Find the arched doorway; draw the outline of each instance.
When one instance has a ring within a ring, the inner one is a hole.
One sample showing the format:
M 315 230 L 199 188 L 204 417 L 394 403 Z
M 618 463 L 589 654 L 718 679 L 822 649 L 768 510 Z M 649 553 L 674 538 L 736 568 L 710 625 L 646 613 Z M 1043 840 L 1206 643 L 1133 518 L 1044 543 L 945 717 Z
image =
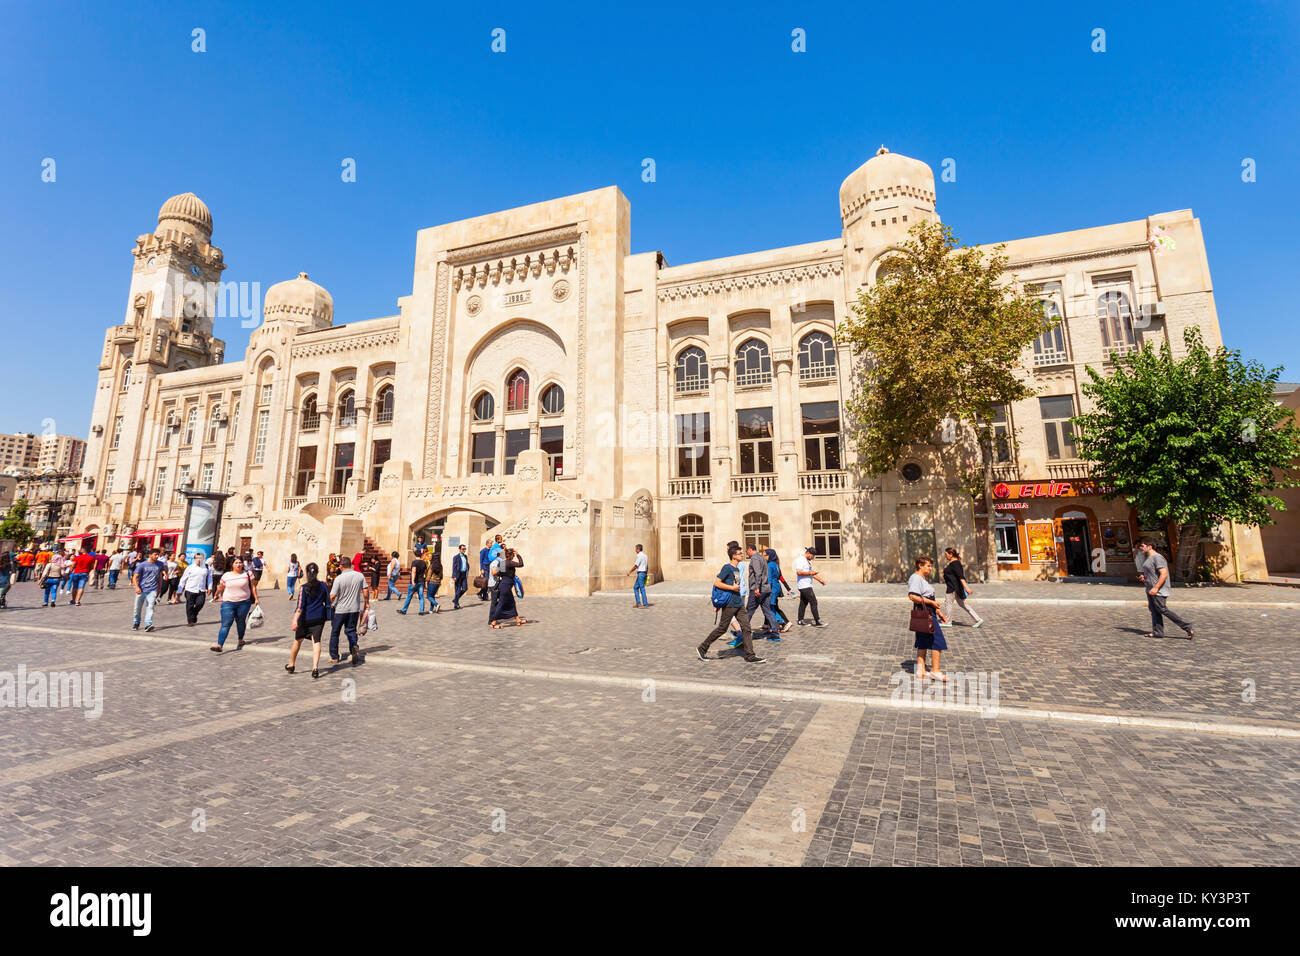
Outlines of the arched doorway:
M 419 536 L 423 536 L 424 542 L 431 552 L 438 551 L 444 564 L 448 564 L 460 545 L 465 545 L 471 566 L 477 574 L 479 550 L 500 524 L 499 518 L 474 508 L 464 506 L 445 508 L 422 515 L 408 525 L 407 556 L 413 551 Z

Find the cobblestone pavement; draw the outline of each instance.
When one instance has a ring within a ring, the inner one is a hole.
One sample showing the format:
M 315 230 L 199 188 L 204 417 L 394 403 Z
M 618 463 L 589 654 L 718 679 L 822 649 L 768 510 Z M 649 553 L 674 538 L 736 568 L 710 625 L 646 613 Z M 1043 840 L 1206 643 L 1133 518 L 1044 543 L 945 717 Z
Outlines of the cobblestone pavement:
M 689 655 L 712 620 L 707 605 L 663 598 L 647 612 L 613 599 L 525 599 L 520 608 L 539 624 L 491 632 L 476 601 L 460 613 L 398 617 L 381 603 L 381 630 L 365 639 L 365 664 L 331 668 L 316 682 L 304 670 L 286 676 L 288 603 L 281 592 L 264 595 L 269 620 L 244 651 L 210 654 L 216 612 L 205 607 L 200 627 L 186 628 L 181 607 L 160 608 L 154 633 L 130 632 L 127 593 L 91 593 L 82 608 L 40 609 L 20 584 L 0 618 L 0 672 L 92 671 L 103 674 L 103 716 L 89 720 L 77 709 L 0 709 L 0 863 L 73 864 L 710 864 L 1300 864 L 1300 741 L 923 711 L 886 711 L 839 701 L 744 697 L 755 686 L 889 694 L 888 676 L 911 655 L 909 638 L 881 609 L 824 604 L 832 628 L 791 630 L 789 640 L 763 646 L 773 663 L 754 668 L 731 656 L 702 664 Z M 983 630 L 955 629 L 947 669 L 999 669 L 1002 702 L 1215 717 L 1269 727 L 1295 724 L 1297 654 L 1289 614 L 1234 608 L 1198 609 L 1194 620 L 1205 639 L 1140 645 L 1131 608 L 991 607 Z M 446 661 L 587 674 L 591 680 L 445 669 Z M 715 690 L 680 693 L 668 681 L 686 676 Z M 1244 675 L 1258 675 L 1256 703 L 1241 701 Z

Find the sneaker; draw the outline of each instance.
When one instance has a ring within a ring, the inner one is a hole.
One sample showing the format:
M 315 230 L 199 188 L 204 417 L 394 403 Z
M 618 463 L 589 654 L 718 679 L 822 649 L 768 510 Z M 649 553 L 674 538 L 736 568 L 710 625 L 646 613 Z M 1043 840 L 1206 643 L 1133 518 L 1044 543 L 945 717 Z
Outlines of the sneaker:
M 823 622 L 817 621 L 812 624 L 813 627 L 819 628 L 823 628 L 829 625 Z
M 766 637 L 766 640 L 774 642 L 779 642 L 783 639 L 775 634 Z
M 360 654 L 359 647 L 354 646 L 351 651 L 351 662 L 353 667 L 358 666 L 360 662 Z
M 697 656 L 700 661 L 708 661 L 705 650 L 697 646 Z
M 743 642 L 743 638 L 737 637 L 729 642 L 729 646 L 733 648 L 740 646 Z
M 803 620 L 799 620 L 796 622 L 798 626 L 808 626 L 808 622 L 807 622 Z
M 747 663 L 754 664 L 759 664 L 768 663 L 767 659 L 756 655 L 745 659 Z
M 139 630 L 141 626 L 137 623 L 132 625 L 132 629 L 135 630 Z
M 148 625 L 143 629 L 147 632 L 153 631 L 154 630 L 154 626 L 152 623 Z
M 976 629 L 980 628 L 984 623 L 983 619 L 979 619 L 971 626 Z

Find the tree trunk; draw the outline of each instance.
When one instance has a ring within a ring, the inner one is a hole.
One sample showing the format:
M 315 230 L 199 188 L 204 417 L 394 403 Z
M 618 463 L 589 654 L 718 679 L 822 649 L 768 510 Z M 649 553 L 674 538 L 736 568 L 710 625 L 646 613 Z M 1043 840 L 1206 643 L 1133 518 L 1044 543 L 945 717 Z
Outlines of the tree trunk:
M 1174 579 L 1181 582 L 1192 582 L 1196 580 L 1201 546 L 1201 530 L 1198 524 L 1188 522 L 1179 526 L 1178 550 L 1175 558 Z
M 997 554 L 995 520 L 992 490 L 992 464 L 991 455 L 987 453 L 984 456 L 984 498 L 987 516 L 986 521 L 986 558 L 985 581 L 996 581 L 998 577 Z

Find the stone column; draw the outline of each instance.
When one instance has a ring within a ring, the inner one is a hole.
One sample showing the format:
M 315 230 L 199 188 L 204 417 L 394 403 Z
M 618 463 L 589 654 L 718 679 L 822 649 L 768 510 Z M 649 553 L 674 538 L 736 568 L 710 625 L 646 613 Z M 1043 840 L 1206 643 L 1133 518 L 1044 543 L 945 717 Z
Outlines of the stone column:
M 728 354 L 714 355 L 709 357 L 709 363 L 712 385 L 711 440 L 713 445 L 712 454 L 712 493 L 714 502 L 729 502 L 731 498 L 731 481 L 733 462 L 730 442 L 734 403 L 732 399 L 730 381 L 731 360 Z
M 772 359 L 776 375 L 777 423 L 778 427 L 777 462 L 777 485 L 780 499 L 798 498 L 798 476 L 800 457 L 793 412 L 794 400 L 792 378 L 793 356 L 791 348 L 778 348 L 773 351 Z
M 356 421 L 357 446 L 354 456 L 354 479 L 360 478 L 356 490 L 361 494 L 369 486 L 372 420 L 371 414 L 371 405 L 369 401 L 356 404 L 357 423 Z
M 494 477 L 504 477 L 505 439 L 506 430 L 503 418 L 498 417 L 494 430 L 495 439 L 494 444 Z
M 329 495 L 329 484 L 332 479 L 332 456 L 335 410 L 332 404 L 323 407 L 318 400 L 318 413 L 320 417 L 320 424 L 318 435 L 317 470 L 317 482 L 323 490 L 318 490 L 318 495 Z

